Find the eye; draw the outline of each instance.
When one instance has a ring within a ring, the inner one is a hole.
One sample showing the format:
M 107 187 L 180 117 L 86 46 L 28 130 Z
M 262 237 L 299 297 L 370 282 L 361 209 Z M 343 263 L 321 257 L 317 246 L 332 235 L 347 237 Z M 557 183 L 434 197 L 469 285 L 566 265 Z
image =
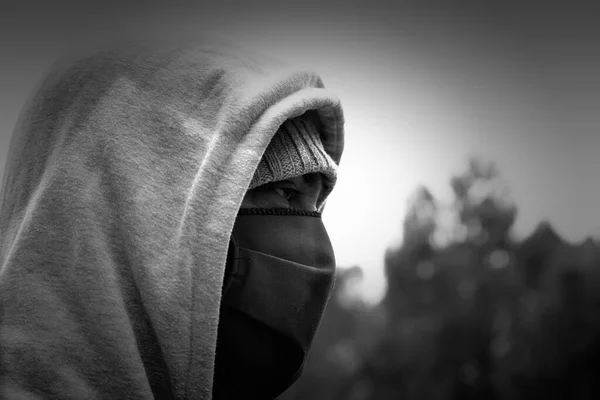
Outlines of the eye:
M 292 188 L 286 187 L 277 187 L 273 189 L 273 191 L 286 200 L 289 200 L 297 196 L 300 192 L 297 190 Z

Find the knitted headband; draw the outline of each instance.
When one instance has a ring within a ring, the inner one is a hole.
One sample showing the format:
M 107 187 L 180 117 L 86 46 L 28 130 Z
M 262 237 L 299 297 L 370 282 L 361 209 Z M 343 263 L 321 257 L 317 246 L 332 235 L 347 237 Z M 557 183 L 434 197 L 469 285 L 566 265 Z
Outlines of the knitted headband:
M 249 189 L 271 182 L 279 181 L 311 173 L 322 173 L 324 186 L 322 190 L 318 206 L 322 203 L 334 187 L 337 177 L 337 165 L 325 150 L 321 141 L 319 132 L 313 122 L 304 113 L 304 115 L 285 121 L 277 131 L 266 150 L 253 176 Z

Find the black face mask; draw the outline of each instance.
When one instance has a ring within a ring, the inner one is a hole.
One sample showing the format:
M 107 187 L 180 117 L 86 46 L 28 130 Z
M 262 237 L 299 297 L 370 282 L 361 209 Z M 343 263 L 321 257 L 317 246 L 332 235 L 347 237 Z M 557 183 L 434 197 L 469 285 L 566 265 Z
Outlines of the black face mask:
M 273 399 L 290 387 L 300 376 L 315 333 L 319 324 L 334 281 L 335 261 L 332 247 L 319 213 L 299 210 L 281 209 L 241 209 L 236 220 L 230 242 L 223 292 L 218 335 L 213 396 L 218 399 L 254 398 L 261 399 Z

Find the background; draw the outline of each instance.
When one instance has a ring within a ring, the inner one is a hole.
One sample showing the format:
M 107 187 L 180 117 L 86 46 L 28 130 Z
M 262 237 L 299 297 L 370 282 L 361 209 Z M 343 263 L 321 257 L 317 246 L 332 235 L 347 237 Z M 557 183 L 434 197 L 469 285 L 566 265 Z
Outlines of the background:
M 600 370 L 600 245 L 600 162 L 596 154 L 600 151 L 600 42 L 599 12 L 591 5 L 520 2 L 383 2 L 205 3 L 93 2 L 3 3 L 0 19 L 0 174 L 3 168 L 10 137 L 21 107 L 60 49 L 92 37 L 132 30 L 142 35 L 162 25 L 177 30 L 212 30 L 320 72 L 328 88 L 340 95 L 346 115 L 346 146 L 339 173 L 341 177 L 324 214 L 340 268 L 337 283 L 303 377 L 283 397 L 289 399 L 368 399 L 531 398 L 534 394 L 551 398 L 594 398 L 600 391 L 593 378 Z

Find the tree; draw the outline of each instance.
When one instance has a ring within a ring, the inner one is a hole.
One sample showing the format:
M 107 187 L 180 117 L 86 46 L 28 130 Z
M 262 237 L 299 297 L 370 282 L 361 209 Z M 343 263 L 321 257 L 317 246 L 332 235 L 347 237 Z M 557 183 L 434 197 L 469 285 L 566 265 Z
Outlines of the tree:
M 431 240 L 436 228 L 437 202 L 429 190 L 424 187 L 419 187 L 408 201 L 408 210 L 403 223 L 403 242 L 401 247 L 396 249 L 388 249 L 385 255 L 385 273 L 388 284 L 388 288 L 384 302 L 390 311 L 395 310 L 402 313 L 417 311 L 419 307 L 415 303 L 419 303 L 418 271 L 428 268 L 427 260 L 433 256 L 434 251 Z
M 579 245 L 572 245 L 562 240 L 549 223 L 542 222 L 530 237 L 518 243 L 509 235 L 518 210 L 493 164 L 471 158 L 466 170 L 450 179 L 455 199 L 449 206 L 439 203 L 427 188 L 419 187 L 410 199 L 403 224 L 404 238 L 400 246 L 388 249 L 385 254 L 385 271 L 388 289 L 381 304 L 367 309 L 358 302 L 346 302 L 348 289 L 361 275 L 359 268 L 346 270 L 340 275 L 303 378 L 299 382 L 296 399 L 362 399 L 366 400 L 409 399 L 457 399 L 600 398 L 600 386 L 596 377 L 600 371 L 600 243 L 590 239 Z M 442 246 L 434 239 L 440 228 L 440 213 L 447 211 L 454 216 L 456 232 L 467 231 L 466 235 L 456 235 Z
M 455 197 L 455 206 L 457 210 L 462 224 L 467 230 L 467 240 L 488 249 L 505 245 L 508 240 L 510 230 L 516 217 L 517 209 L 515 204 L 511 197 L 506 184 L 501 178 L 496 166 L 492 163 L 487 163 L 472 157 L 469 161 L 467 170 L 451 179 L 451 184 Z
M 404 246 L 417 246 L 429 243 L 430 239 L 436 229 L 436 221 L 438 206 L 434 197 L 427 188 L 420 186 L 415 192 L 408 202 L 408 211 L 403 224 L 403 238 Z
M 518 252 L 520 274 L 525 285 L 530 288 L 534 289 L 538 288 L 540 281 L 551 261 L 555 257 L 555 253 L 559 251 L 565 244 L 548 222 L 544 221 L 539 224 L 531 235 L 520 243 L 517 247 L 517 254 Z
M 385 266 L 388 288 L 384 301 L 388 317 L 386 332 L 375 352 L 364 364 L 371 367 L 365 370 L 374 387 L 370 398 L 379 399 L 395 392 L 395 397 L 416 398 L 493 398 L 494 391 L 491 379 L 493 359 L 493 344 L 497 336 L 494 326 L 510 302 L 510 283 L 509 267 L 514 260 L 510 231 L 516 215 L 516 208 L 493 164 L 471 159 L 466 170 L 451 179 L 450 183 L 454 193 L 453 212 L 458 215 L 457 224 L 465 228 L 468 234 L 443 246 L 436 245 L 434 237 L 439 227 L 437 221 L 442 207 L 427 188 L 419 187 L 410 199 L 407 213 L 403 223 L 404 237 L 401 247 L 386 251 Z

